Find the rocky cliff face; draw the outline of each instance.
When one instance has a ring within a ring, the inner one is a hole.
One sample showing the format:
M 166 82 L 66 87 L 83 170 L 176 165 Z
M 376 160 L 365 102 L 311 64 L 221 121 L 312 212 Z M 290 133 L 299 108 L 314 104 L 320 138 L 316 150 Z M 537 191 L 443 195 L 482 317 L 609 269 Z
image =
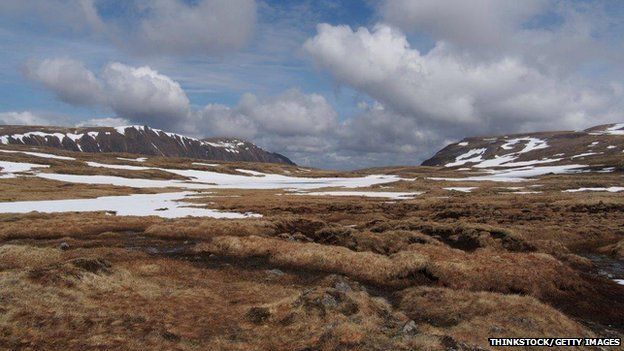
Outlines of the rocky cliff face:
M 229 161 L 244 161 L 295 164 L 283 155 L 266 151 L 249 142 L 240 139 L 226 138 L 197 139 L 144 126 L 104 127 L 71 128 L 55 127 L 12 126 L 0 126 L 0 143 L 52 147 L 66 150 L 95 153 L 102 152 L 116 152 L 173 157 L 185 157 L 212 160 Z
M 624 123 L 597 126 L 581 131 L 542 132 L 500 136 L 477 137 L 465 138 L 460 142 L 449 145 L 421 164 L 427 166 L 463 167 L 483 168 L 500 167 L 528 167 L 536 165 L 581 163 L 586 164 L 602 164 L 616 166 L 621 166 L 624 159 Z

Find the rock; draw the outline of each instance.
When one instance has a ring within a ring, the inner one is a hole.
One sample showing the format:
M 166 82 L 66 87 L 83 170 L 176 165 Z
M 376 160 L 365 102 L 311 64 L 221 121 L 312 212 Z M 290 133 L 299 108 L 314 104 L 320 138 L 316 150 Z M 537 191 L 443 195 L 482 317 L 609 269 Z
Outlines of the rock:
M 279 276 L 283 276 L 285 273 L 282 271 L 278 269 L 269 269 L 271 270 L 266 270 L 267 273 L 272 275 Z
M 417 331 L 417 327 L 416 323 L 412 320 L 411 320 L 407 323 L 406 323 L 402 329 L 403 334 L 406 334 L 411 335 L 416 333 Z
M 69 244 L 65 242 L 61 242 L 58 247 L 60 250 L 65 251 L 69 249 L 70 247 L 70 245 Z
M 321 300 L 321 304 L 325 307 L 334 307 L 338 305 L 338 303 L 334 297 L 328 294 L 324 294 Z

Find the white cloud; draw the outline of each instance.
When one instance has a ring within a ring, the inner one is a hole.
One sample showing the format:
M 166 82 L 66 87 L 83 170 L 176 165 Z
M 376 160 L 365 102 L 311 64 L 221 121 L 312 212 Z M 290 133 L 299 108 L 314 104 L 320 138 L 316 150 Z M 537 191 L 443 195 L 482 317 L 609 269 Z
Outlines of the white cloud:
M 411 47 L 403 33 L 386 25 L 378 24 L 370 31 L 364 27 L 353 31 L 347 26 L 335 26 L 320 24 L 317 35 L 304 43 L 304 48 L 318 66 L 331 74 L 338 83 L 347 85 L 376 99 L 392 112 L 413 120 L 415 128 L 447 137 L 506 131 L 516 131 L 543 127 L 556 121 L 557 128 L 574 127 L 607 120 L 622 109 L 619 94 L 609 86 L 594 86 L 578 77 L 563 77 L 548 74 L 526 64 L 518 58 L 510 57 L 484 61 L 474 60 L 449 49 L 445 42 L 438 42 L 434 48 L 424 55 Z
M 124 126 L 132 124 L 129 120 L 122 118 L 108 117 L 103 118 L 98 118 L 82 121 L 76 124 L 76 127 L 109 127 Z
M 178 83 L 169 78 L 146 66 L 136 68 L 114 62 L 106 66 L 102 74 L 102 78 L 109 106 L 117 115 L 137 122 L 157 125 L 166 128 L 176 125 L 189 114 L 189 99 Z
M 428 33 L 437 39 L 442 39 L 463 45 L 474 47 L 497 45 L 509 39 L 525 21 L 538 14 L 545 9 L 548 3 L 546 0 L 473 0 L 469 1 L 461 0 L 385 0 L 380 3 L 380 12 L 385 21 L 398 26 L 404 31 L 419 31 Z
M 0 112 L 0 124 L 13 125 L 47 125 L 51 124 L 48 118 L 29 111 L 18 112 L 12 111 L 7 112 Z
M 110 5 L 103 1 L 87 0 L 2 0 L 0 4 L 0 18 L 8 22 L 17 22 L 19 26 L 34 20 L 38 25 L 42 25 L 54 31 L 91 35 L 95 38 L 104 40 L 131 53 L 181 56 L 190 54 L 209 55 L 217 55 L 238 50 L 245 46 L 253 34 L 256 23 L 257 6 L 255 0 L 196 0 L 191 2 L 182 0 L 140 0 L 122 1 L 122 5 L 115 5 L 117 13 L 108 17 L 100 15 L 99 9 Z
M 136 49 L 151 53 L 163 53 L 186 54 L 192 53 L 209 54 L 237 50 L 244 46 L 252 35 L 256 20 L 256 5 L 254 0 L 205 0 L 199 1 L 195 4 L 188 4 L 179 0 L 141 1 L 139 6 L 144 17 L 140 19 L 136 33 L 135 47 L 129 49 Z
M 48 0 L 44 1 L 32 0 L 4 0 L 0 2 L 0 18 L 5 16 L 10 18 L 21 17 L 31 19 L 36 19 L 38 24 L 43 24 L 55 29 L 68 29 L 75 32 L 90 31 L 98 32 L 104 29 L 104 25 L 97 11 L 95 4 L 93 0 Z
M 108 109 L 121 118 L 164 128 L 172 128 L 177 126 L 190 116 L 190 102 L 180 85 L 165 75 L 161 74 L 147 66 L 139 67 L 131 67 L 117 62 L 109 63 L 98 77 L 80 62 L 66 59 L 48 59 L 37 63 L 32 61 L 27 67 L 26 75 L 29 79 L 39 82 L 46 88 L 54 93 L 59 99 L 72 105 L 97 105 Z
M 233 136 L 251 139 L 274 151 L 311 152 L 327 149 L 329 141 L 337 126 L 337 114 L 324 98 L 317 94 L 304 94 L 298 90 L 292 89 L 277 96 L 265 99 L 261 99 L 251 94 L 245 94 L 236 106 L 231 108 L 223 105 L 209 105 L 196 114 L 198 130 L 216 136 Z
M 100 103 L 102 98 L 103 93 L 101 85 L 93 73 L 85 67 L 83 63 L 74 60 L 62 58 L 48 59 L 39 62 L 30 61 L 26 66 L 25 73 L 28 78 L 39 82 L 46 88 L 52 91 L 62 101 L 75 105 L 94 105 Z

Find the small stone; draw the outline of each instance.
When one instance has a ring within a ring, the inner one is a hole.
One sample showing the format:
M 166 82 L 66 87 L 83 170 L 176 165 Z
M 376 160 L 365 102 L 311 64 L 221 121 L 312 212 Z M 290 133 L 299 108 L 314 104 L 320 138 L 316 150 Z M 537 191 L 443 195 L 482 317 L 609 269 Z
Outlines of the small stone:
M 342 280 L 336 282 L 334 286 L 335 289 L 343 293 L 345 293 L 351 291 L 351 287 L 346 281 Z
M 69 244 L 65 242 L 61 242 L 59 245 L 59 249 L 63 251 L 67 250 L 71 247 L 70 246 Z
M 324 294 L 324 295 L 321 301 L 322 305 L 326 307 L 334 307 L 338 305 L 338 303 L 334 297 L 328 294 Z
M 272 269 L 265 271 L 269 274 L 277 276 L 283 276 L 285 273 L 282 271 L 278 269 Z
M 412 320 L 409 321 L 409 322 L 405 324 L 402 330 L 403 333 L 406 334 L 413 334 L 417 331 L 417 327 L 416 323 Z

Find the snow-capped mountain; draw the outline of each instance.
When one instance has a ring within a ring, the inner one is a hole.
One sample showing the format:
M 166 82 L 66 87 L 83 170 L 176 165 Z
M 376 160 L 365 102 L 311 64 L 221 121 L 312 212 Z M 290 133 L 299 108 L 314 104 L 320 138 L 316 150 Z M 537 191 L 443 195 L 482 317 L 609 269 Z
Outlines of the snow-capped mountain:
M 518 167 L 528 167 L 536 165 L 547 165 L 581 163 L 588 165 L 624 166 L 624 123 L 597 126 L 581 131 L 543 132 L 498 136 L 464 138 L 461 142 L 451 144 L 439 151 L 431 158 L 423 162 L 423 166 L 442 166 L 452 168 L 467 168 L 482 169 Z
M 295 164 L 283 155 L 266 151 L 251 143 L 243 140 L 231 138 L 222 138 L 198 139 L 164 131 L 146 126 L 100 127 L 71 128 L 57 127 L 22 126 L 8 126 L 0 126 L 0 144 L 17 144 L 50 147 L 73 151 L 97 153 L 102 152 L 116 152 L 173 157 L 185 157 L 211 160 L 232 161 L 246 161 Z

